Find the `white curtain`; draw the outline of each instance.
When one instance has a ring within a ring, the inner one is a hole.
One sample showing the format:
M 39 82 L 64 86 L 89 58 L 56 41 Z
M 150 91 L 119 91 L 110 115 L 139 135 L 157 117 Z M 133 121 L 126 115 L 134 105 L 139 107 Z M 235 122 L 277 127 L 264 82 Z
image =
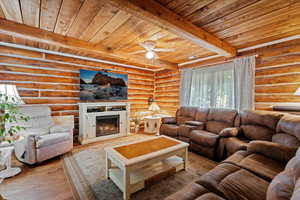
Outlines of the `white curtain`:
M 246 109 L 254 109 L 254 105 L 255 83 L 255 56 L 251 56 L 247 57 L 244 57 L 235 59 L 233 63 L 234 63 L 234 67 L 235 87 L 235 107 L 238 111 Z
M 184 105 L 206 107 L 216 107 L 220 108 L 223 107 L 234 108 L 234 82 L 233 75 L 234 77 L 233 63 L 225 63 L 220 65 L 212 67 L 200 68 L 185 70 L 182 72 L 182 76 L 180 101 L 182 106 Z
M 188 68 L 190 69 L 184 69 L 181 71 L 181 75 L 180 92 L 180 105 L 183 106 L 188 106 L 190 103 L 190 98 L 191 90 L 190 92 L 192 80 L 192 68 Z
M 182 70 L 181 75 L 180 98 L 180 106 L 196 106 L 213 108 L 234 108 L 238 110 L 247 109 L 252 109 L 254 102 L 254 87 L 255 65 L 255 57 L 246 57 L 237 59 L 232 62 L 225 63 L 210 67 L 186 69 Z

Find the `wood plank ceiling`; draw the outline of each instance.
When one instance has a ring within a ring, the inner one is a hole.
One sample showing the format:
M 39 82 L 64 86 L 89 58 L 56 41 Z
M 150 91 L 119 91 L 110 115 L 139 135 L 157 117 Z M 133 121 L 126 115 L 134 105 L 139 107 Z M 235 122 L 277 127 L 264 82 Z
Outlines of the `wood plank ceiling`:
M 12 21 L 45 30 L 65 36 L 71 37 L 85 41 L 97 46 L 105 47 L 107 52 L 135 59 L 142 64 L 155 66 L 160 64 L 144 58 L 144 54 L 134 55 L 128 53 L 143 49 L 138 43 L 151 39 L 156 41 L 156 46 L 160 48 L 174 48 L 175 52 L 159 52 L 160 60 L 165 63 L 176 64 L 188 61 L 192 59 L 215 55 L 217 54 L 201 47 L 188 40 L 184 39 L 153 24 L 141 19 L 115 7 L 103 0 L 0 0 L 0 18 Z M 237 49 L 244 48 L 282 38 L 294 35 L 300 34 L 300 0 L 155 0 L 159 3 L 189 21 L 230 44 Z M 1 34 L 0 40 L 45 49 L 64 52 L 93 57 L 97 57 L 98 54 L 60 47 L 13 36 Z

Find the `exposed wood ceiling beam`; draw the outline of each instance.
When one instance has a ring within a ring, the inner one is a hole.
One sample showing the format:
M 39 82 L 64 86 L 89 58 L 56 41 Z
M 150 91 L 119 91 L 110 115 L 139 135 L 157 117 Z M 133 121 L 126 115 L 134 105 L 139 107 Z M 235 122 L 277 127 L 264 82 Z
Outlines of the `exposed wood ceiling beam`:
M 19 38 L 27 39 L 39 42 L 57 46 L 77 51 L 83 51 L 88 52 L 95 53 L 101 57 L 101 59 L 111 60 L 110 61 L 139 66 L 148 68 L 153 69 L 165 68 L 170 69 L 177 69 L 178 65 L 173 63 L 165 62 L 166 61 L 157 60 L 152 64 L 144 63 L 140 60 L 133 58 L 129 58 L 123 54 L 121 55 L 110 52 L 104 47 L 97 45 L 97 46 L 91 43 L 81 40 L 69 37 L 64 36 L 51 32 L 22 24 L 17 23 L 0 18 L 0 33 L 8 35 Z
M 175 13 L 153 0 L 109 0 L 108 2 L 114 6 L 144 20 L 152 23 L 173 33 L 191 41 L 200 46 L 214 52 L 226 57 L 232 57 L 236 55 L 236 49 L 226 42 L 207 32 L 203 29 L 199 27 L 184 19 Z

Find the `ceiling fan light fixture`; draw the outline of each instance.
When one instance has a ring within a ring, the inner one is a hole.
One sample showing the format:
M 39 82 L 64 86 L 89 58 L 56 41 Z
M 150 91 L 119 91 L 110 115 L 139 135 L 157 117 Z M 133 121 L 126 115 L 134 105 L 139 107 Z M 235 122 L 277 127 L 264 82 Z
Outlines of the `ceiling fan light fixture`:
M 154 57 L 154 53 L 150 51 L 148 51 L 145 55 L 146 58 L 149 59 L 153 59 Z

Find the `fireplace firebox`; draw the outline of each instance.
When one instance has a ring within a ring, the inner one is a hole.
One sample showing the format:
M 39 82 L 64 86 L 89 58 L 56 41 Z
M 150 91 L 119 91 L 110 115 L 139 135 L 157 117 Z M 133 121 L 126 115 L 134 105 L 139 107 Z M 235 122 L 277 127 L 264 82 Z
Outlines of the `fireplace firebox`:
M 118 134 L 120 131 L 120 116 L 118 115 L 110 115 L 106 116 L 97 116 L 96 119 L 96 137 L 104 136 L 109 135 Z

